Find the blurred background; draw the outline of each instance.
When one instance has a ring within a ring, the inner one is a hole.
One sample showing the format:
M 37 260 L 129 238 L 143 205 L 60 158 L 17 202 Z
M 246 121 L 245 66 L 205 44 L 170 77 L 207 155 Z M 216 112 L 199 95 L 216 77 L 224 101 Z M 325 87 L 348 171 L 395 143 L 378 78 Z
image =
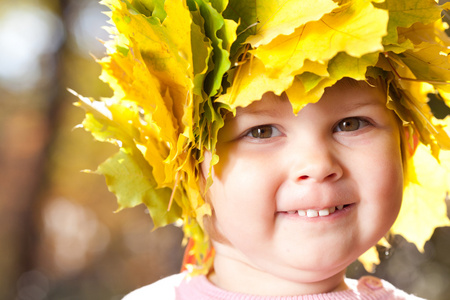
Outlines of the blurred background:
M 115 213 L 117 206 L 114 196 L 108 192 L 102 176 L 80 172 L 85 169 L 95 170 L 97 166 L 116 150 L 114 146 L 95 142 L 88 132 L 75 127 L 83 120 L 84 112 L 71 104 L 77 100 L 66 89 L 70 88 L 86 96 L 97 98 L 111 95 L 109 88 L 98 79 L 100 68 L 95 59 L 104 56 L 104 49 L 100 41 L 108 38 L 102 27 L 106 25 L 105 7 L 100 5 L 97 0 L 0 0 L 0 299 L 36 300 L 51 299 L 120 299 L 131 290 L 179 271 L 183 250 L 181 246 L 182 233 L 178 228 L 171 226 L 152 232 L 152 224 L 144 206 Z M 450 289 L 450 227 L 437 229 L 422 254 L 400 237 L 395 238 L 394 248 L 387 250 L 379 247 L 382 263 L 375 271 L 375 275 L 386 279 L 404 290 L 429 299 L 449 299 Z M 450 113 L 450 109 L 438 99 L 432 99 L 432 105 L 442 118 Z M 366 273 L 360 263 L 356 262 L 349 268 L 348 277 L 358 277 Z

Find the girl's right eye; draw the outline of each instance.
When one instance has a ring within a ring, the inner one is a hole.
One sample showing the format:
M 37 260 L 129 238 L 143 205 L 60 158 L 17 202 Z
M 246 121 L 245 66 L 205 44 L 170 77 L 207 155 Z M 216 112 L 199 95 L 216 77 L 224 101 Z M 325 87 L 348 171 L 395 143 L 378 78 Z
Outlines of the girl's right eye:
M 266 139 L 276 137 L 281 135 L 281 132 L 275 127 L 271 125 L 260 125 L 262 126 L 257 126 L 252 128 L 247 132 L 246 136 L 251 138 L 258 139 Z

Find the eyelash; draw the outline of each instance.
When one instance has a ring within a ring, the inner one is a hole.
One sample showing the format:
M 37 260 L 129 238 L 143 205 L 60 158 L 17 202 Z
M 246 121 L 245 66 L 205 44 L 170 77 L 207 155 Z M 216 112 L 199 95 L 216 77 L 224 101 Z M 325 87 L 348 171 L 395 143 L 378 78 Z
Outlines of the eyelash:
M 341 120 L 334 126 L 333 131 L 334 132 L 351 132 L 359 130 L 367 126 L 371 125 L 371 123 L 367 120 L 363 118 L 359 117 L 349 117 Z M 357 126 L 359 127 L 354 129 L 348 130 L 346 130 L 340 127 L 342 125 L 346 126 L 344 124 L 352 121 L 357 121 Z
M 250 128 L 249 130 L 245 132 L 244 136 L 247 137 L 254 139 L 267 139 L 279 136 L 281 135 L 281 133 L 277 128 L 276 126 L 268 124 L 264 124 L 266 125 L 261 125 Z M 259 134 L 266 134 L 270 130 L 269 135 L 270 133 L 270 136 L 262 137 L 258 137 L 254 135 Z M 275 136 L 273 136 L 274 134 L 275 132 Z

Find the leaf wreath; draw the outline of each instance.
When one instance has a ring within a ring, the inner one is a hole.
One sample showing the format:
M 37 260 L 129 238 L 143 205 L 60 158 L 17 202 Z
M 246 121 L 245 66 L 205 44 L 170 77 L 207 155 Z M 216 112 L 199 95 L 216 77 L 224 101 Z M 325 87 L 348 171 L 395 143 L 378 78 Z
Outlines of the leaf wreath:
M 205 199 L 199 168 L 206 150 L 212 153 L 212 166 L 220 159 L 215 153 L 218 132 L 224 123 L 224 115 L 253 102 L 269 91 L 279 94 L 286 92 L 296 113 L 306 105 L 319 101 L 325 89 L 345 77 L 363 80 L 382 77 L 388 84 L 387 106 L 395 111 L 411 132 L 410 138 L 419 137 L 420 144 L 415 154 L 408 158 L 408 170 L 404 204 L 397 221 L 392 228 L 393 233 L 402 235 L 421 249 L 437 226 L 449 225 L 444 199 L 450 185 L 449 173 L 450 157 L 445 150 L 450 150 L 450 139 L 444 128 L 450 121 L 436 121 L 427 105 L 427 93 L 437 93 L 450 105 L 450 41 L 444 31 L 446 27 L 441 18 L 442 7 L 432 0 L 313 0 L 261 0 L 253 1 L 229 0 L 103 0 L 109 10 L 111 40 L 106 42 L 107 55 L 99 61 L 103 69 L 101 79 L 109 84 L 115 94 L 110 98 L 94 100 L 80 96 L 78 104 L 87 111 L 83 125 L 96 139 L 117 144 L 120 151 L 99 166 L 97 173 L 104 175 L 110 191 L 116 194 L 120 209 L 143 204 L 147 206 L 156 227 L 176 222 L 182 223 L 188 249 L 186 266 L 193 274 L 207 272 L 212 264 L 213 252 L 208 235 L 204 232 L 203 217 L 211 214 L 211 207 Z M 372 251 L 362 257 L 367 267 L 377 260 Z M 210 178 L 204 186 L 211 184 Z

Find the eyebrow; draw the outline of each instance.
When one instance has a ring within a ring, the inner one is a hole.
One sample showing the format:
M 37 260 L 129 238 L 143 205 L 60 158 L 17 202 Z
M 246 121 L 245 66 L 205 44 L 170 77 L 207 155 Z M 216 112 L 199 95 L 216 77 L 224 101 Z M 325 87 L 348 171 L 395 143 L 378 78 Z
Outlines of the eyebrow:
M 359 102 L 350 103 L 342 105 L 341 109 L 352 111 L 350 110 L 355 110 L 363 107 L 370 106 L 375 106 L 386 107 L 386 104 L 383 103 L 379 101 L 357 101 Z
M 343 109 L 346 110 L 355 110 L 363 107 L 370 106 L 375 106 L 386 107 L 387 109 L 386 103 L 383 102 L 378 100 L 376 97 L 372 96 L 372 97 L 364 99 L 363 99 L 349 103 L 344 104 L 340 107 Z
M 238 118 L 239 116 L 248 115 L 262 116 L 277 117 L 282 115 L 282 111 L 283 109 L 279 107 L 282 103 L 278 100 L 269 99 L 265 99 L 265 103 L 270 102 L 272 103 L 266 105 L 264 104 L 256 106 L 252 105 L 245 107 L 241 107 L 237 112 L 235 118 Z M 275 104 L 275 109 L 274 106 L 271 104 Z M 270 108 L 268 107 L 270 104 Z
M 278 109 L 255 108 L 246 107 L 241 110 L 237 113 L 235 117 L 236 119 L 242 116 L 248 115 L 263 116 L 273 117 L 277 117 L 282 115 L 281 111 Z

